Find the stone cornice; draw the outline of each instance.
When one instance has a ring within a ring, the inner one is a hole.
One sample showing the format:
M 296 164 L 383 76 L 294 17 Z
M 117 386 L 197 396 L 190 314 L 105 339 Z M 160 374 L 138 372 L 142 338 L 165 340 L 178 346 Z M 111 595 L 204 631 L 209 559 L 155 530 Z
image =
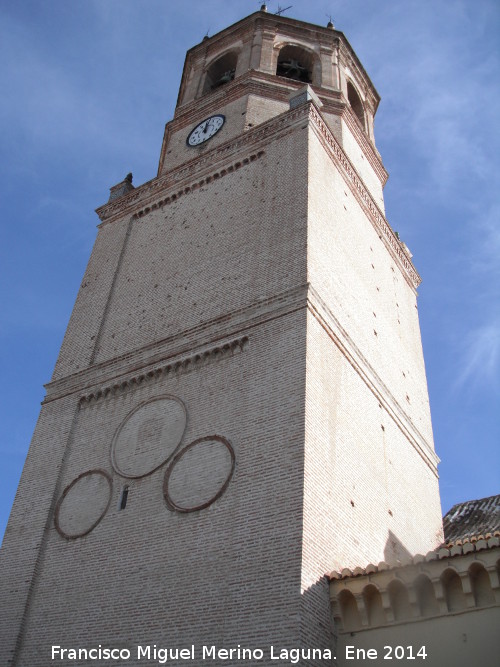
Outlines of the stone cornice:
M 331 132 L 321 114 L 314 105 L 310 103 L 310 115 L 319 139 L 343 175 L 346 182 L 365 212 L 375 229 L 412 289 L 416 290 L 421 281 L 420 277 L 398 239 L 361 179 L 356 170 Z
M 202 346 L 194 351 L 172 357 L 127 376 L 119 377 L 110 382 L 100 385 L 81 395 L 79 400 L 81 406 L 92 404 L 99 400 L 121 394 L 170 375 L 177 375 L 191 371 L 224 358 L 231 357 L 244 350 L 248 342 L 247 335 L 236 338 L 221 341 L 215 345 Z
M 249 94 L 259 95 L 265 98 L 288 103 L 290 93 L 303 87 L 303 83 L 254 70 L 250 70 L 238 78 L 217 89 L 186 104 L 176 110 L 173 120 L 168 123 L 166 127 L 172 127 L 173 131 L 186 127 L 224 106 Z
M 318 137 L 330 156 L 341 172 L 347 183 L 410 286 L 416 290 L 421 280 L 407 254 L 354 167 L 333 135 L 321 114 L 311 101 L 269 120 L 244 133 L 235 139 L 231 139 L 200 156 L 196 157 L 164 175 L 151 180 L 124 196 L 98 208 L 97 212 L 103 223 L 107 223 L 126 215 L 137 215 L 141 210 L 145 212 L 174 201 L 199 186 L 200 182 L 206 182 L 211 173 L 218 174 L 217 178 L 234 170 L 237 163 L 239 166 L 264 155 L 264 149 L 270 142 L 288 133 L 305 120 L 309 120 Z M 251 156 L 241 157 L 241 149 L 251 149 Z M 234 168 L 229 170 L 231 159 L 235 159 Z M 237 153 L 241 159 L 236 160 Z
M 194 368 L 196 364 L 207 360 L 223 358 L 228 353 L 232 355 L 239 348 L 243 349 L 249 337 L 249 329 L 307 306 L 307 285 L 303 285 L 226 314 L 197 326 L 104 362 L 96 364 L 69 376 L 56 380 L 45 385 L 47 392 L 44 404 L 71 394 L 79 394 L 81 399 L 100 397 L 113 391 L 121 391 L 163 374 Z
M 108 223 L 124 216 L 134 215 L 149 205 L 157 209 L 159 200 L 165 203 L 168 196 L 175 195 L 174 199 L 190 191 L 192 185 L 198 184 L 208 176 L 221 173 L 225 166 L 228 174 L 228 167 L 245 164 L 263 155 L 265 148 L 269 142 L 292 131 L 294 127 L 308 118 L 308 108 L 304 105 L 275 117 L 249 130 L 238 137 L 231 139 L 198 156 L 163 175 L 145 183 L 122 197 L 99 207 L 96 211 L 103 223 Z M 242 149 L 250 149 L 250 155 L 243 157 L 241 153 Z
M 241 159 L 228 164 L 225 162 L 224 166 L 216 171 L 210 170 L 209 174 L 200 169 L 199 171 L 200 175 L 207 174 L 198 180 L 190 183 L 181 188 L 176 191 L 169 191 L 169 194 L 165 194 L 164 198 L 152 202 L 150 206 L 146 205 L 135 213 L 134 215 L 139 218 L 153 210 L 167 205 L 203 186 L 219 179 L 259 159 L 265 155 L 265 151 L 262 150 L 252 153 Z M 198 161 L 198 167 L 201 162 Z M 213 166 L 212 162 L 209 166 Z
M 380 403 L 418 454 L 428 466 L 436 477 L 439 460 L 434 450 L 401 407 L 400 404 L 346 331 L 341 325 L 331 310 L 321 298 L 314 288 L 310 285 L 308 295 L 308 307 L 310 311 Z
M 348 127 L 380 181 L 383 188 L 388 180 L 388 173 L 384 166 L 379 152 L 366 133 L 357 119 L 350 106 L 340 92 L 326 95 L 323 90 L 317 94 L 323 104 L 321 111 L 322 114 L 330 114 L 340 116 L 344 121 Z
M 117 201 L 106 204 L 97 210 L 104 225 L 124 216 L 129 215 L 140 217 L 149 212 L 169 204 L 187 194 L 206 184 L 218 179 L 262 157 L 266 152 L 261 150 L 228 164 L 225 159 L 225 166 L 217 170 L 213 168 L 215 163 L 219 162 L 220 152 L 214 155 L 211 153 L 185 164 L 161 178 L 152 180 L 141 186 L 142 192 L 137 193 L 138 187 L 134 192 L 137 196 L 129 195 Z M 193 181 L 192 176 L 196 173 L 198 179 Z M 159 198 L 160 193 L 163 194 L 163 198 Z

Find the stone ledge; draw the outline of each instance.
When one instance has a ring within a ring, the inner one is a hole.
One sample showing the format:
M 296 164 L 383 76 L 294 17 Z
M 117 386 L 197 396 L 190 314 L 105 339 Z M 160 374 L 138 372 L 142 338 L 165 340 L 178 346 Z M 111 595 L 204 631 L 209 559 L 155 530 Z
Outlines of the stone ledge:
M 249 340 L 246 335 L 209 348 L 200 350 L 192 354 L 172 359 L 167 363 L 158 365 L 142 372 L 100 387 L 80 397 L 79 402 L 81 407 L 103 399 L 125 393 L 147 383 L 172 374 L 179 374 L 189 372 L 207 364 L 224 358 L 231 357 L 245 349 Z
M 116 384 L 121 379 L 140 375 L 157 366 L 168 365 L 179 359 L 195 356 L 199 350 L 213 349 L 224 346 L 227 342 L 249 335 L 248 331 L 252 328 L 268 321 L 306 307 L 308 284 L 291 289 L 272 297 L 268 297 L 250 305 L 222 315 L 214 319 L 122 355 L 88 367 L 73 374 L 56 380 L 45 385 L 47 392 L 43 404 L 59 399 L 68 394 L 86 394 L 95 393 L 94 388 Z

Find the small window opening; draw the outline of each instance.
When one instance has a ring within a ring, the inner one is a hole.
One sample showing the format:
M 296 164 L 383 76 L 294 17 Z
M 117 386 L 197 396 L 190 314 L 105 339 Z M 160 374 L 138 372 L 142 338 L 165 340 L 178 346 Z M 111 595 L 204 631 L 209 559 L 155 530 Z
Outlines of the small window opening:
M 119 510 L 124 510 L 126 507 L 128 497 L 129 489 L 128 485 L 125 485 L 122 490 L 120 500 L 119 506 Z

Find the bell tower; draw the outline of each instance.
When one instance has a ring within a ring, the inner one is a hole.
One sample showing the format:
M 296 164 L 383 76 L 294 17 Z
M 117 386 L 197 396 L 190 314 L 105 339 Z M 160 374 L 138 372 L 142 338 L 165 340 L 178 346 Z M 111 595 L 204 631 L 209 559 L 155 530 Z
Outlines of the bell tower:
M 290 109 L 290 97 L 298 97 L 297 92 L 308 85 L 318 93 L 317 104 L 328 127 L 361 175 L 377 205 L 383 210 L 383 187 L 388 177 L 374 144 L 373 121 L 380 97 L 343 34 L 335 30 L 332 24 L 324 28 L 261 12 L 241 21 L 191 49 L 187 54 L 174 119 L 166 128 L 158 172 L 159 176 L 193 156 L 186 150 L 183 129 L 204 114 L 225 111 L 229 123 L 217 142 L 225 142 Z
M 0 664 L 47 666 L 53 647 L 115 647 L 131 653 L 127 664 L 142 664 L 137 645 L 194 649 L 194 664 L 202 664 L 202 647 L 262 649 L 264 658 L 241 659 L 241 664 L 269 664 L 269 647 L 334 647 L 326 572 L 398 559 L 434 548 L 443 540 L 438 482 L 416 301 L 419 278 L 407 249 L 384 218 L 383 189 L 387 175 L 374 142 L 373 123 L 379 95 L 342 32 L 258 11 L 187 52 L 174 118 L 166 125 L 157 177 L 135 188 L 130 176 L 112 188 L 109 201 L 98 209 L 99 231 L 40 414 L 2 547 Z M 229 664 L 221 654 L 211 664 Z M 185 664 L 179 655 L 166 664 Z

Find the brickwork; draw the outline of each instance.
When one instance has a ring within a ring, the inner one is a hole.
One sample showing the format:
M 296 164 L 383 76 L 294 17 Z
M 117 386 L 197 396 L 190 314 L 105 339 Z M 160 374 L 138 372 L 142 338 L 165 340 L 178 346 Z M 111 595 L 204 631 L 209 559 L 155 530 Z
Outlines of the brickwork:
M 245 117 L 248 101 L 248 96 L 239 97 L 235 100 L 228 103 L 224 96 L 219 96 L 219 103 L 212 101 L 210 107 L 203 111 L 198 110 L 195 119 L 188 115 L 185 121 L 175 123 L 172 133 L 169 139 L 166 159 L 169 170 L 189 160 L 197 158 L 218 145 L 241 134 L 245 125 Z M 190 147 L 186 145 L 186 137 L 193 126 L 207 117 L 217 113 L 222 113 L 225 117 L 225 123 L 221 130 L 208 142 L 196 147 Z
M 64 488 L 60 482 L 60 475 L 65 466 L 68 444 L 71 440 L 76 408 L 74 400 L 69 397 L 43 409 L 38 420 L 4 537 L 0 554 L 0 636 L 0 664 L 10 665 L 28 623 L 27 612 L 29 601 L 38 585 L 38 576 L 43 567 L 47 533 L 53 531 L 53 520 L 56 503 Z
M 387 175 L 374 144 L 373 120 L 379 100 L 379 96 L 344 35 L 337 31 L 301 23 L 281 17 L 279 21 L 262 13 L 257 13 L 196 46 L 187 53 L 176 114 L 173 122 L 167 125 L 159 171 L 160 175 L 189 156 L 184 152 L 185 128 L 196 119 L 215 113 L 225 113 L 232 123 L 215 139 L 214 144 L 262 122 L 286 110 L 289 96 L 300 84 L 294 80 L 275 76 L 280 50 L 289 42 L 306 52 L 311 62 L 311 83 L 325 105 L 325 120 L 361 176 L 379 208 L 384 211 L 382 191 Z M 229 53 L 233 54 L 237 61 L 234 80 L 228 85 L 217 88 L 207 95 L 205 88 L 205 77 L 212 64 Z M 347 90 L 348 81 L 356 84 L 362 98 L 365 132 L 349 107 Z
M 27 627 L 17 664 L 46 665 L 50 644 L 86 646 L 96 636 L 103 645 L 129 645 L 148 642 L 166 645 L 217 644 L 221 646 L 286 644 L 294 636 L 298 642 L 299 595 L 301 552 L 302 449 L 304 422 L 304 366 L 296 361 L 304 357 L 305 335 L 304 310 L 271 321 L 254 331 L 243 354 L 227 358 L 193 372 L 172 376 L 80 409 L 59 485 L 63 488 L 89 467 L 106 470 L 113 478 L 113 496 L 108 512 L 92 532 L 77 540 L 65 541 L 51 524 L 44 535 L 45 546 L 37 583 L 28 601 Z M 182 515 L 167 508 L 162 491 L 165 467 L 141 479 L 125 480 L 112 471 L 110 449 L 115 432 L 128 414 L 149 398 L 166 394 L 178 396 L 187 407 L 188 423 L 181 446 L 212 433 L 222 434 L 234 448 L 236 460 L 234 475 L 225 493 L 209 509 Z M 130 485 L 126 509 L 117 509 L 123 484 Z
M 305 282 L 305 256 L 306 178 L 307 132 L 300 130 L 277 142 L 271 143 L 261 159 L 202 187 L 164 208 L 153 212 L 133 225 L 102 331 L 96 361 L 100 362 L 241 308 Z
M 361 206 L 329 157 L 317 144 L 316 136 L 311 135 L 310 157 L 311 171 L 322 176 L 311 180 L 309 191 L 308 279 L 366 360 L 367 364 L 373 368 L 399 405 L 432 448 L 432 432 L 415 293 L 386 249 L 376 230 L 368 222 Z M 329 188 L 323 187 L 325 182 L 330 184 Z
M 130 219 L 123 219 L 111 228 L 104 228 L 100 230 L 89 261 L 60 351 L 52 379 L 63 377 L 87 367 L 92 363 L 95 348 L 99 341 L 101 325 L 105 314 L 123 250 L 126 245 L 130 228 Z

